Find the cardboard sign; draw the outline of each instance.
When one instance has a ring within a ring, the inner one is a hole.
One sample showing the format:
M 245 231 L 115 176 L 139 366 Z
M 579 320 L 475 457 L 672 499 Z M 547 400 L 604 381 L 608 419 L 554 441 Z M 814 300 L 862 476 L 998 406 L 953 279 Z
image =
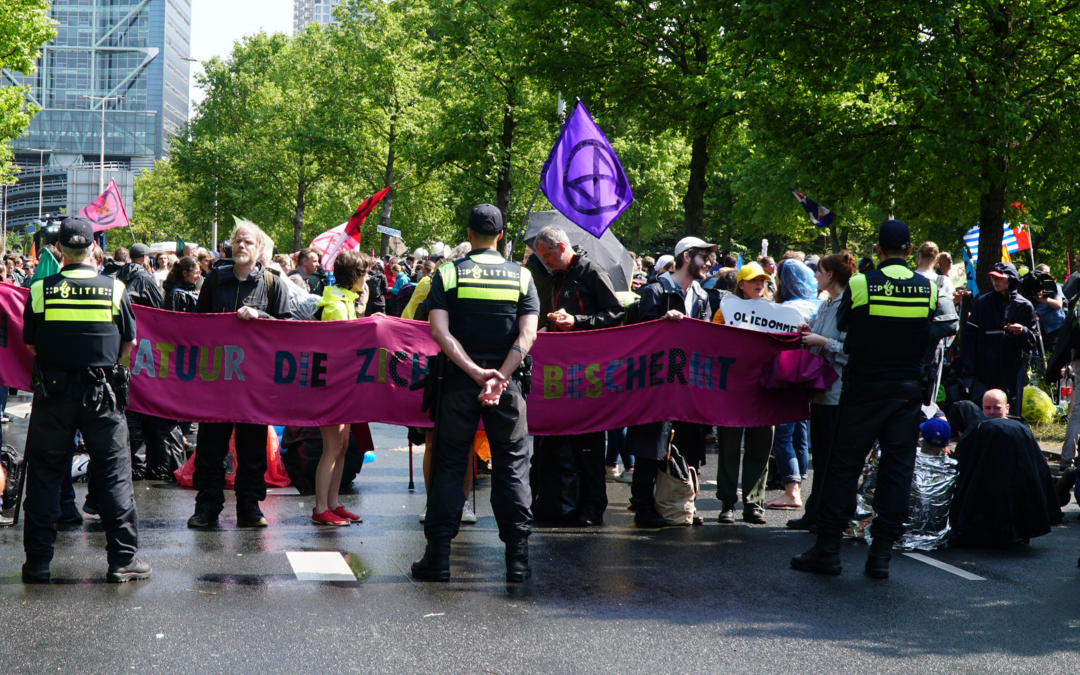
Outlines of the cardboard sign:
M 767 333 L 798 333 L 799 326 L 806 323 L 800 312 L 792 307 L 788 307 L 762 299 L 752 300 L 741 299 L 734 295 L 728 295 L 721 300 L 721 309 L 726 325 Z

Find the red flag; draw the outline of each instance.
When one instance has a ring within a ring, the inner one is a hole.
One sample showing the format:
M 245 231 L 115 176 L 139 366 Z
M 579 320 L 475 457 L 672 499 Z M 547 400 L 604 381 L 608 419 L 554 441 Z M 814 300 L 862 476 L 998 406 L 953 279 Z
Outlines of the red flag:
M 79 211 L 79 215 L 92 223 L 94 232 L 119 227 L 127 227 L 130 223 L 121 196 L 114 180 L 110 180 L 109 186 L 98 198 Z
M 1016 240 L 1018 251 L 1029 250 L 1032 248 L 1029 235 L 1025 225 L 1021 224 L 1019 228 L 1012 229 Z
M 373 195 L 360 204 L 355 212 L 346 223 L 344 230 L 322 260 L 322 266 L 327 269 L 331 267 L 334 259 L 346 242 L 350 240 L 354 242 L 353 247 L 359 244 L 361 236 L 361 227 L 366 218 L 391 188 L 388 186 L 381 191 Z

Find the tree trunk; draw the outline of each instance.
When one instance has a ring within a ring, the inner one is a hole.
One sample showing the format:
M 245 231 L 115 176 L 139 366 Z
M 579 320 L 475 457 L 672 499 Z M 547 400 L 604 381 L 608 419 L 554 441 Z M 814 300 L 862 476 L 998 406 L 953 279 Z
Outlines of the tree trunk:
M 630 245 L 630 250 L 640 255 L 638 248 L 640 239 L 640 224 L 635 224 L 631 229 Z
M 509 209 L 512 187 L 511 174 L 512 148 L 514 133 L 517 124 L 513 116 L 513 109 L 511 101 L 511 96 L 508 92 L 507 103 L 504 109 L 503 127 L 500 139 L 502 147 L 502 156 L 498 172 L 496 187 L 496 206 L 502 214 L 505 235 L 498 242 L 497 246 L 500 253 L 507 257 L 506 245 L 508 236 L 513 236 L 509 221 Z M 512 255 L 514 251 L 510 251 L 508 255 Z
M 384 187 L 390 187 L 393 183 L 393 171 L 395 156 L 396 128 L 396 113 L 391 115 L 388 142 L 388 151 L 384 181 Z M 391 189 L 383 198 L 380 203 L 381 208 L 380 225 L 384 227 L 390 227 L 393 196 L 395 191 Z M 380 241 L 380 256 L 386 256 L 389 251 L 390 235 L 381 234 Z
M 832 253 L 839 253 L 841 249 L 840 247 L 840 243 L 835 222 L 829 224 L 829 236 Z
M 688 187 L 683 201 L 684 207 L 684 234 L 704 238 L 704 197 L 707 186 L 706 173 L 709 161 L 708 150 L 709 133 L 706 131 L 693 138 L 691 148 L 690 173 Z
M 299 251 L 303 247 L 302 234 L 303 221 L 306 204 L 305 197 L 308 184 L 302 179 L 298 182 L 294 216 L 292 220 L 294 228 L 294 233 L 293 248 L 294 252 Z
M 983 293 L 992 287 L 988 275 L 995 263 L 1001 261 L 1002 240 L 1004 227 L 1004 218 L 1008 180 L 1008 156 L 1000 155 L 992 159 L 992 165 L 984 169 L 983 177 L 988 187 L 980 198 L 979 235 L 977 270 L 977 285 Z

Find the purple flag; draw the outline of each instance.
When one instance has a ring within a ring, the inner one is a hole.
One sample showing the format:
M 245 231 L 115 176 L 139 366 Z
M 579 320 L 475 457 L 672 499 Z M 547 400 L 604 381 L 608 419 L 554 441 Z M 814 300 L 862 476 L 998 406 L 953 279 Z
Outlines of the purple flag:
M 599 238 L 610 225 L 634 200 L 624 172 L 610 144 L 580 100 L 565 124 L 541 171 L 540 186 L 550 203 L 569 220 Z

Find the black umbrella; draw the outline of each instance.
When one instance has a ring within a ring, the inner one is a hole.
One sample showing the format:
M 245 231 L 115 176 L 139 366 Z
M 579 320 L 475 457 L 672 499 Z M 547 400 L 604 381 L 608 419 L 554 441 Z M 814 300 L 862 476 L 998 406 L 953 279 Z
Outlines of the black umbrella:
M 606 270 L 610 277 L 615 291 L 629 291 L 632 277 L 634 263 L 632 258 L 610 229 L 606 230 L 600 239 L 584 230 L 557 211 L 531 212 L 524 243 L 535 251 L 534 242 L 540 230 L 548 226 L 558 227 L 566 233 L 572 245 L 576 246 L 585 251 L 589 259 Z

